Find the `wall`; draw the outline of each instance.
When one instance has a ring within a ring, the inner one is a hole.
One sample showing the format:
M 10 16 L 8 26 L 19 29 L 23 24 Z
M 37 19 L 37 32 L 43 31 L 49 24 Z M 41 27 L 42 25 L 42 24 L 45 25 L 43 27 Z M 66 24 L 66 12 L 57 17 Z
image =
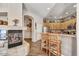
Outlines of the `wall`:
M 79 57 L 79 4 L 77 4 L 77 22 L 76 26 L 77 32 L 76 31 L 77 35 L 76 33 L 77 37 L 77 54 Z
M 26 30 L 24 30 L 24 38 L 32 38 L 31 35 L 32 33 Z
M 9 4 L 9 9 L 8 7 L 9 11 L 8 9 L 9 15 L 8 13 L 9 18 L 8 16 L 9 22 L 9 26 L 12 26 L 13 24 L 12 20 L 16 19 L 20 19 L 19 20 L 18 26 L 22 27 L 22 4 L 18 3 L 20 4 Z
M 10 3 L 8 4 L 8 3 L 5 3 L 5 4 L 0 4 L 0 12 L 8 12 L 8 22 L 9 23 L 8 26 L 0 26 L 0 28 L 10 29 L 10 30 L 19 30 L 24 28 L 22 28 L 22 4 L 21 3 L 13 3 L 11 4 Z M 26 52 L 26 50 L 28 51 L 27 49 L 29 48 L 29 46 L 27 46 L 26 42 L 23 43 L 23 45 L 20 45 L 20 47 L 18 46 L 14 48 L 8 49 L 9 51 L 11 51 L 11 52 L 8 52 L 7 56 L 9 54 L 10 55 L 11 54 L 11 55 L 14 55 L 14 52 L 15 52 L 15 54 L 19 55 L 20 52 L 24 52 L 24 53 L 22 53 L 22 55 L 25 55 L 28 54 L 28 52 Z M 16 18 L 16 19 L 19 19 L 19 23 L 18 23 L 18 26 L 13 26 L 14 23 L 13 22 L 14 19 Z M 16 52 L 16 50 L 18 51 Z M 21 48 L 22 47 L 22 49 Z M 24 41 L 24 40 L 23 40 Z M 7 43 L 8 44 L 8 43 Z M 8 46 L 8 45 L 7 46 Z M 7 49 L 6 49 L 7 50 Z M 21 55 L 21 54 L 20 55 Z
M 20 28 L 21 30 L 22 24 L 22 4 L 20 3 L 12 3 L 14 4 L 8 3 L 3 4 L 5 3 L 1 4 L 0 5 L 0 12 L 8 12 L 8 20 L 9 24 L 8 25 L 9 27 L 7 28 L 11 29 L 16 29 Z M 13 20 L 16 19 L 14 18 L 19 19 L 18 27 L 15 27 L 13 28 L 13 23 L 14 25 Z M 0 27 L 1 27 L 1 26 L 0 25 Z M 3 26 L 2 25 L 2 27 L 3 27 Z
M 22 15 L 28 15 L 33 17 L 34 18 L 32 22 L 32 41 L 35 42 L 41 39 L 41 35 L 40 34 L 42 31 L 42 21 L 43 23 L 42 17 L 41 17 L 38 15 L 30 11 L 25 11 L 25 9 L 23 13 L 25 13 Z M 37 25 L 37 29 L 35 29 L 35 22 Z M 25 35 L 27 35 L 26 33 Z

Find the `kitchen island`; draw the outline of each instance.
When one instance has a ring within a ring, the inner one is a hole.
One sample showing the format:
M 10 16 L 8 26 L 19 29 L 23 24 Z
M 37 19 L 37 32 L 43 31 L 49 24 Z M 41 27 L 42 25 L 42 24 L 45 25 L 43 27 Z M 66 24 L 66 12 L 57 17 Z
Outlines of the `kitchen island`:
M 70 56 L 75 56 L 76 54 L 76 50 L 77 52 L 76 47 L 76 36 L 74 35 L 66 34 L 62 34 L 48 33 L 42 33 L 42 37 L 41 42 L 42 42 L 41 45 L 41 49 L 44 48 L 46 47 L 44 46 L 49 47 L 45 49 L 47 49 L 47 52 L 49 50 L 50 51 L 52 48 L 50 48 L 54 46 L 54 48 L 52 51 L 54 51 L 55 48 L 55 51 L 58 53 L 55 55 L 59 55 Z M 57 46 L 52 45 L 56 40 L 56 44 L 55 45 Z M 47 54 L 50 55 L 51 55 L 50 52 Z M 46 43 L 43 42 L 47 41 L 46 42 Z M 47 42 L 48 42 L 48 43 L 47 44 Z M 47 45 L 48 46 L 46 46 L 46 45 Z

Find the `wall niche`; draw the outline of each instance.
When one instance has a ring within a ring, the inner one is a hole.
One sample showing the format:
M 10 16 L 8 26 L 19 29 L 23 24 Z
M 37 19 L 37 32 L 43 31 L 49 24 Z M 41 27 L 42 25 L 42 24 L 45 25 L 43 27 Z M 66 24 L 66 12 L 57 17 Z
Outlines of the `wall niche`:
M 8 13 L 6 12 L 0 12 L 0 25 L 8 25 Z

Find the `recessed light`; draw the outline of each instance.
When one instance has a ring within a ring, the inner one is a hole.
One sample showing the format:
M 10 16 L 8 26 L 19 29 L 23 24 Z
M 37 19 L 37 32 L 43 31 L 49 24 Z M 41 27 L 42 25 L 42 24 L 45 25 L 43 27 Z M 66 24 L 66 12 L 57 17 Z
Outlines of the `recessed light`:
M 53 17 L 56 19 L 58 17 Z
M 50 10 L 50 8 L 47 8 L 47 10 Z
M 56 15 L 54 18 L 55 19 L 57 19 Z
M 76 7 L 76 5 L 73 5 L 73 7 Z
M 67 11 L 65 14 L 69 14 Z

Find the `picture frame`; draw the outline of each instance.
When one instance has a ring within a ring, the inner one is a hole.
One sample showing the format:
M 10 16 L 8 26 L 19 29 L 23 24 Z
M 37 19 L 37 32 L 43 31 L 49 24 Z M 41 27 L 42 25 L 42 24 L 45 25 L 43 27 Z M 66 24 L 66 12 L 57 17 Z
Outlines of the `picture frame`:
M 22 45 L 22 39 L 23 35 L 22 34 L 22 30 L 8 30 L 8 48 L 16 47 L 17 46 Z

